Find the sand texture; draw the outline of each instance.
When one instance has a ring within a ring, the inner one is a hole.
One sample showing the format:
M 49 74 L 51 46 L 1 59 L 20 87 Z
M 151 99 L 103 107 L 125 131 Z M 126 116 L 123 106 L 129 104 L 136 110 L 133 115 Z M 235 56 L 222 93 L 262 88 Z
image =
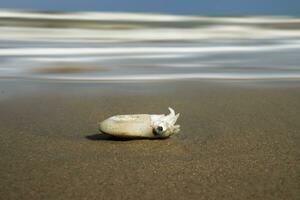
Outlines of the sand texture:
M 0 82 L 0 199 L 156 199 L 293 199 L 298 199 L 300 195 L 300 83 L 256 83 L 192 81 L 135 83 L 63 83 L 28 81 L 20 83 L 8 80 Z M 97 123 L 113 115 L 133 113 L 168 113 L 168 105 L 181 113 L 178 123 L 182 126 L 180 133 L 168 139 L 158 140 L 121 140 L 99 134 Z

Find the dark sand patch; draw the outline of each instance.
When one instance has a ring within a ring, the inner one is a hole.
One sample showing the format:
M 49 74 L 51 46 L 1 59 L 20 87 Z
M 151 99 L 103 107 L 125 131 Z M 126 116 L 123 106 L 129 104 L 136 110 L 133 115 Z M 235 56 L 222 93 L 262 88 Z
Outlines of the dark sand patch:
M 103 67 L 97 66 L 93 66 L 88 64 L 80 65 L 79 65 L 75 63 L 55 63 L 57 64 L 53 64 L 50 66 L 45 66 L 31 69 L 31 72 L 35 74 L 74 74 L 79 73 L 96 72 L 100 72 L 109 71 L 108 69 Z

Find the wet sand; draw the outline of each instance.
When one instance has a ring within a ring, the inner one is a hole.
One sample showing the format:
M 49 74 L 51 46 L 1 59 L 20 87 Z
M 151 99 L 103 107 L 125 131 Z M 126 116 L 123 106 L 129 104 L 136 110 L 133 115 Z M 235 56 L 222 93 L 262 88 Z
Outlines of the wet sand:
M 0 88 L 0 199 L 297 199 L 300 195 L 299 182 L 300 164 L 300 82 L 275 83 L 271 82 L 259 83 L 229 81 L 223 82 L 196 81 L 128 83 L 58 83 L 50 82 L 1 80 Z M 166 140 L 118 140 L 99 134 L 97 130 L 97 122 L 115 114 L 140 113 L 166 113 L 169 105 L 182 114 L 178 122 L 182 127 L 180 134 Z

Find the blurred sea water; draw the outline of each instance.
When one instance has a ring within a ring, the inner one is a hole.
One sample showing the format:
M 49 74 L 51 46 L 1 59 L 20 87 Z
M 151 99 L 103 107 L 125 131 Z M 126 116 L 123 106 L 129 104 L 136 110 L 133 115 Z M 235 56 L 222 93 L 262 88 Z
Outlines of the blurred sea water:
M 30 12 L 6 10 L 0 10 L 0 78 L 25 79 L 76 81 L 107 81 L 187 79 L 237 79 L 241 80 L 274 79 L 300 79 L 300 18 L 287 16 L 212 17 L 196 16 L 183 16 L 135 13 L 103 13 L 81 12 L 74 13 L 50 12 Z

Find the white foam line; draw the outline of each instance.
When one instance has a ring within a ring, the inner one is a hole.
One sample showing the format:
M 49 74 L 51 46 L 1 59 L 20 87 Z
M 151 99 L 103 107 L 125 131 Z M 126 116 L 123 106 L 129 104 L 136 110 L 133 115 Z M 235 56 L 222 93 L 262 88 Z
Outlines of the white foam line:
M 168 74 L 162 75 L 164 74 L 141 75 L 126 75 L 103 77 L 92 77 L 58 76 L 53 77 L 49 76 L 29 76 L 29 78 L 40 79 L 51 80 L 74 81 L 144 81 L 165 80 L 169 80 L 192 79 L 212 79 L 235 80 L 253 80 L 276 79 L 300 79 L 300 74 L 270 74 L 272 75 L 266 74 L 267 75 L 261 74 L 244 75 L 240 74 L 229 74 L 197 73 L 191 74 Z
M 177 68 L 204 68 L 211 67 L 209 68 L 214 67 L 219 67 L 219 66 L 215 64 L 205 63 L 170 63 L 166 64 L 162 63 L 163 64 L 159 64 L 156 66 L 160 67 Z
M 93 41 L 102 42 L 104 41 L 115 42 L 145 41 L 163 41 L 167 40 L 170 41 L 183 40 L 187 41 L 189 40 L 212 39 L 240 39 L 245 38 L 250 39 L 269 38 L 267 39 L 280 38 L 299 38 L 300 34 L 300 30 L 286 30 L 258 28 L 259 27 L 234 26 L 214 25 L 204 28 L 183 29 L 177 28 L 159 28 L 155 29 L 151 28 L 133 29 L 108 29 L 104 30 L 78 29 L 70 29 L 48 28 L 0 27 L 0 36 L 1 40 L 12 40 L 14 41 L 19 40 L 42 41 L 61 41 L 63 40 L 71 42 L 76 40 L 89 42 Z
M 296 23 L 300 22 L 300 18 L 295 18 L 288 16 L 263 16 L 241 17 L 217 17 L 195 16 L 174 15 L 158 14 L 132 13 L 118 12 L 81 12 L 59 13 L 46 13 L 26 12 L 22 12 L 10 10 L 0 10 L 0 18 L 12 18 L 35 19 L 39 19 L 66 20 L 93 20 L 102 21 L 106 20 L 129 21 L 157 21 L 161 22 L 178 21 L 185 21 L 190 20 L 218 22 L 241 23 Z
M 130 59 L 154 59 L 173 58 L 185 57 L 188 55 L 176 54 L 165 54 L 161 55 L 121 55 L 111 56 L 91 57 L 62 57 L 64 58 L 58 57 L 34 57 L 26 58 L 25 60 L 41 62 L 87 62 L 107 60 L 111 60 Z M 25 59 L 20 59 L 23 60 Z
M 275 45 L 253 46 L 247 46 L 213 47 L 142 47 L 120 48 L 4 48 L 0 49 L 0 56 L 24 56 L 61 55 L 88 55 L 97 54 L 101 55 L 116 54 L 140 54 L 145 53 L 149 54 L 154 53 L 207 53 L 230 52 L 249 52 L 274 51 L 279 50 L 300 48 L 300 44 L 282 44 L 280 45 Z
M 182 21 L 198 19 L 196 17 L 186 16 L 171 15 L 159 14 L 152 14 L 134 13 L 130 13 L 112 12 L 114 13 L 106 12 L 91 12 L 57 13 L 53 13 L 55 14 L 47 13 L 22 12 L 12 11 L 8 11 L 2 10 L 0 13 L 0 18 L 15 18 L 32 19 L 36 19 L 41 20 L 41 19 L 64 20 L 87 20 L 108 21 L 106 20 L 113 21 L 156 21 L 160 22 L 167 21 L 165 22 L 176 21 Z
M 259 24 L 274 23 L 272 24 L 281 23 L 300 23 L 300 19 L 299 18 L 295 18 L 288 16 L 256 16 L 252 17 L 198 17 L 203 19 L 202 20 L 206 19 L 206 20 L 210 21 L 230 23 L 235 23 L 254 24 Z

